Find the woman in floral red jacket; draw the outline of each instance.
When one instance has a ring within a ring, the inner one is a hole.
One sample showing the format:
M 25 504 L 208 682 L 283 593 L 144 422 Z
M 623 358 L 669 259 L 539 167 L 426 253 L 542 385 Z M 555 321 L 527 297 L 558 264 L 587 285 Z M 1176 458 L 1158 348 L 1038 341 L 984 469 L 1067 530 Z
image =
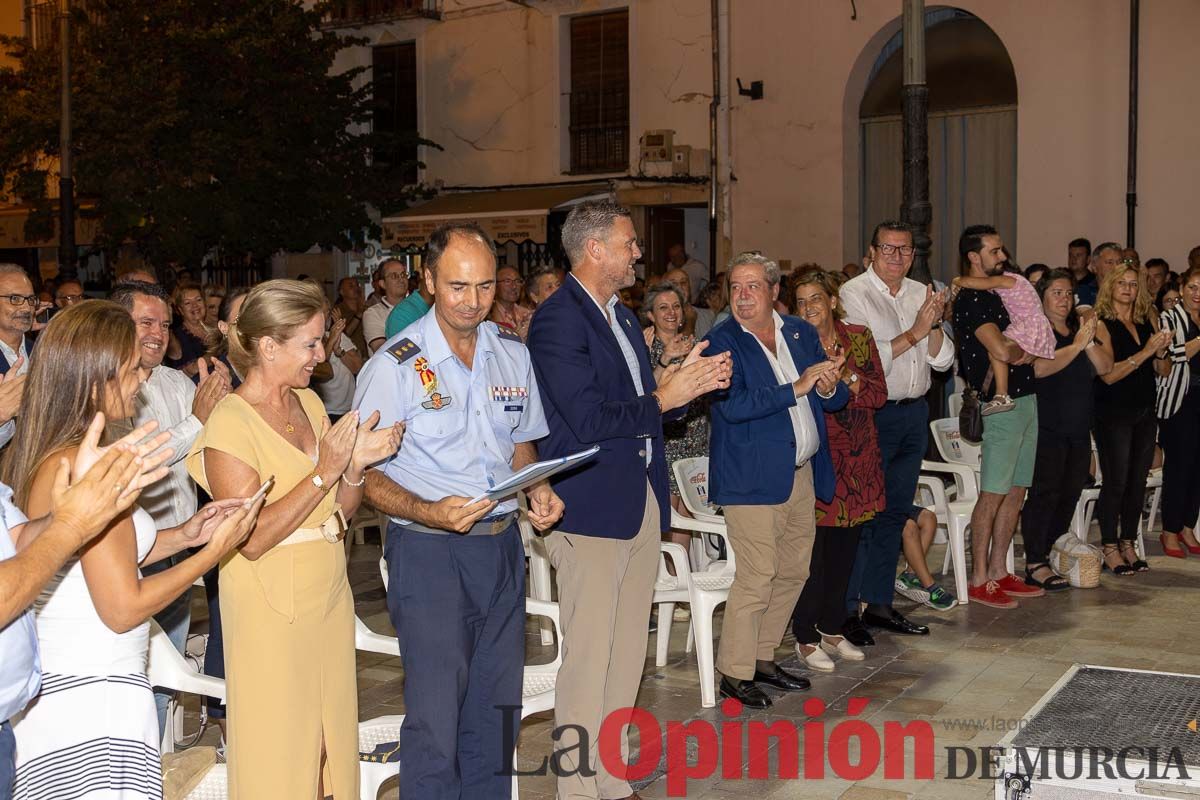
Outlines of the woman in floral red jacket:
M 833 656 L 855 661 L 865 659 L 864 653 L 838 633 L 845 617 L 844 598 L 857 550 L 862 525 L 884 509 L 886 498 L 874 414 L 887 400 L 886 378 L 869 328 L 842 323 L 835 279 L 824 271 L 816 270 L 795 275 L 792 290 L 792 313 L 816 327 L 828 356 L 844 353 L 847 361 L 842 378 L 850 390 L 851 400 L 842 410 L 826 414 L 826 425 L 837 483 L 834 497 L 830 503 L 816 502 L 817 528 L 808 577 L 791 619 L 799 657 L 812 669 L 827 672 L 834 670 Z

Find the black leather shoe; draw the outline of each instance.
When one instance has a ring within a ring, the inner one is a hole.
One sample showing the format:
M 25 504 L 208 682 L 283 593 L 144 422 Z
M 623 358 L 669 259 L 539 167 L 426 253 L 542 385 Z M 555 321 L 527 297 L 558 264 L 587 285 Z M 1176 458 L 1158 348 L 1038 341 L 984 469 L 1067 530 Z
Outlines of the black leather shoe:
M 862 616 L 863 623 L 875 627 L 884 629 L 896 633 L 910 635 L 928 635 L 930 630 L 927 626 L 916 624 L 910 621 L 893 608 L 889 607 L 887 616 L 878 615 L 869 611 L 864 612 Z
M 746 707 L 756 709 L 765 709 L 771 706 L 772 702 L 768 696 L 751 681 L 744 681 L 722 677 L 719 687 L 719 693 L 722 698 L 730 698 L 738 700 Z
M 772 670 L 766 672 L 756 669 L 753 679 L 754 683 L 762 683 L 784 691 L 805 691 L 811 689 L 811 684 L 808 679 L 789 673 L 780 668 L 776 664 L 772 664 Z
M 841 634 L 852 644 L 858 647 L 871 646 L 875 645 L 875 641 L 858 616 L 850 616 L 844 623 L 841 630 Z

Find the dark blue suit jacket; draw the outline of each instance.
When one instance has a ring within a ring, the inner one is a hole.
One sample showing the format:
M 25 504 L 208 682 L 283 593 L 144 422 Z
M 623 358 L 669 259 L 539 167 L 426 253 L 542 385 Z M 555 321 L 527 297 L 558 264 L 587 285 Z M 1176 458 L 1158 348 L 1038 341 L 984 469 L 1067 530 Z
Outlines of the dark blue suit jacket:
M 731 317 L 709 331 L 706 356 L 729 351 L 734 365 L 729 389 L 717 395 L 712 407 L 709 494 L 716 504 L 751 505 L 782 504 L 791 494 L 794 479 L 796 446 L 789 410 L 797 402 L 792 385 L 779 383 L 757 339 Z M 815 496 L 826 502 L 834 497 L 835 479 L 823 412 L 840 410 L 849 400 L 849 390 L 840 380 L 835 394 L 826 401 L 813 390 L 807 396 L 820 438 L 820 446 L 812 461 Z M 783 316 L 782 334 L 799 374 L 826 357 L 815 327 L 794 316 Z
M 598 445 L 601 451 L 584 465 L 550 479 L 566 507 L 558 528 L 566 532 L 606 538 L 630 539 L 637 535 L 644 515 L 647 479 L 653 488 L 659 506 L 662 531 L 670 527 L 667 474 L 662 434 L 662 417 L 650 392 L 656 387 L 640 323 L 632 312 L 619 303 L 615 307 L 616 318 L 637 356 L 644 396 L 638 397 L 628 366 L 606 320 L 588 293 L 575 278 L 568 276 L 561 289 L 539 306 L 531 322 L 528 343 L 549 428 L 549 435 L 538 442 L 539 459 L 565 456 Z M 649 441 L 652 445 L 652 460 L 647 470 L 644 451 Z
M 11 366 L 3 352 L 0 352 L 0 375 L 6 374 L 9 370 Z M 25 350 L 31 357 L 34 346 L 34 339 L 27 335 L 25 337 Z

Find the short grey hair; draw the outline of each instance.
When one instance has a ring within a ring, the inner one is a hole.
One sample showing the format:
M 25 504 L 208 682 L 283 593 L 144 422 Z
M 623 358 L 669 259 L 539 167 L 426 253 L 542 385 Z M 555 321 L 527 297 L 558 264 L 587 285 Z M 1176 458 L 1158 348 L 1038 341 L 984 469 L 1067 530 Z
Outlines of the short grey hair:
M 760 266 L 764 269 L 768 284 L 772 286 L 777 285 L 781 282 L 781 274 L 777 263 L 757 253 L 751 252 L 743 252 L 733 257 L 727 266 L 727 272 L 730 276 L 735 267 L 743 265 L 755 265 Z
M 8 262 L 0 263 L 0 276 L 7 275 L 19 275 L 29 280 L 29 276 L 24 268 L 17 264 Z
M 607 200 L 583 202 L 573 208 L 568 215 L 561 232 L 562 246 L 573 267 L 583 262 L 587 240 L 592 239 L 605 239 L 616 221 L 621 218 L 633 219 L 629 209 L 618 204 Z
M 1116 250 L 1119 254 L 1123 253 L 1124 248 L 1120 244 L 1113 242 L 1105 242 L 1096 246 L 1092 253 L 1092 258 L 1099 258 L 1104 251 L 1109 250 Z
M 673 292 L 679 300 L 682 309 L 688 303 L 682 292 L 678 287 L 671 283 L 663 281 L 650 287 L 646 290 L 641 309 L 641 313 L 648 316 L 653 309 L 654 304 L 660 295 L 669 292 Z

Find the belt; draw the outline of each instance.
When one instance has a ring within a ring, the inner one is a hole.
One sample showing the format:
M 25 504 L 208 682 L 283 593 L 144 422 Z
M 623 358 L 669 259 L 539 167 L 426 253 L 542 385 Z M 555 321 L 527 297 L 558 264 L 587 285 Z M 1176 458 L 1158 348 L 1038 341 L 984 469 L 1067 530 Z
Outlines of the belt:
M 315 541 L 326 541 L 330 543 L 336 543 L 344 537 L 348 528 L 343 512 L 339 507 L 321 526 L 312 528 L 299 528 L 278 544 L 283 545 L 288 545 L 304 543 Z
M 465 532 L 460 534 L 458 532 L 429 527 L 416 522 L 412 522 L 401 527 L 405 530 L 437 535 L 460 535 L 467 536 L 496 535 L 506 532 L 516 521 L 517 513 L 516 511 L 501 515 L 482 519 Z
M 919 397 L 915 398 L 908 398 L 897 400 L 890 400 L 886 401 L 886 405 L 891 406 L 904 406 L 924 400 L 924 397 Z

